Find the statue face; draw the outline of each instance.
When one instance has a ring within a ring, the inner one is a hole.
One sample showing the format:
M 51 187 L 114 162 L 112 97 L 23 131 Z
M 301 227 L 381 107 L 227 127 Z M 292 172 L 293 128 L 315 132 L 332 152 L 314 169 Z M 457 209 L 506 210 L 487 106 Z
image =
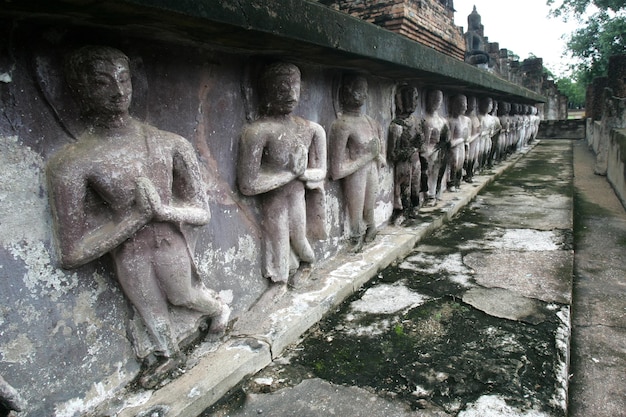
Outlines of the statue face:
M 289 114 L 294 110 L 298 103 L 300 95 L 301 80 L 298 73 L 293 73 L 291 74 L 286 74 L 276 75 L 273 79 L 269 80 L 266 90 L 266 98 L 270 114 Z
M 343 104 L 347 105 L 351 107 L 360 107 L 364 105 L 368 96 L 368 87 L 367 80 L 363 77 L 355 77 L 345 82 L 342 88 L 342 96 Z
M 468 107 L 468 102 L 467 97 L 463 95 L 458 95 L 454 100 L 453 104 L 455 111 L 458 115 L 462 115 L 463 114 L 467 111 Z
M 91 70 L 86 72 L 84 75 L 83 99 L 92 111 L 102 114 L 120 114 L 128 112 L 132 97 L 132 88 L 130 72 L 125 60 L 121 59 L 114 59 L 111 61 L 97 60 L 92 63 Z
M 430 92 L 427 99 L 427 110 L 432 112 L 440 108 L 443 101 L 443 94 L 441 90 L 436 90 Z

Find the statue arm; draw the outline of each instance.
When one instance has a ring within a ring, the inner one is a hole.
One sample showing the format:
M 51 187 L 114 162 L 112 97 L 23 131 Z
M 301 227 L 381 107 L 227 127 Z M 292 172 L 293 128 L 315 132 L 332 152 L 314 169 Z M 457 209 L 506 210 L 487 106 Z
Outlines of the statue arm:
M 94 219 L 89 218 L 84 202 L 86 196 L 88 183 L 87 178 L 73 175 L 65 175 L 52 172 L 49 177 L 51 204 L 56 226 L 57 237 L 62 267 L 67 269 L 76 268 L 102 256 L 121 244 L 149 221 L 152 215 L 145 205 L 135 207 L 120 221 L 114 219 L 96 227 L 89 228 Z
M 137 178 L 137 185 L 148 200 L 155 219 L 159 221 L 165 221 L 199 226 L 207 224 L 210 220 L 210 212 L 204 190 L 194 149 L 184 138 L 180 138 L 180 146 L 174 150 L 172 173 L 174 179 L 172 193 L 173 198 L 170 205 L 162 205 L 158 192 L 151 181 L 146 178 Z
M 398 150 L 396 149 L 398 140 L 402 133 L 402 128 L 396 123 L 392 122 L 389 127 L 388 136 L 388 140 L 387 159 L 391 161 L 397 161 L 397 156 Z
M 309 188 L 319 188 L 326 177 L 327 173 L 327 147 L 326 134 L 322 126 L 312 123 L 311 124 L 313 131 L 312 141 L 308 153 L 308 165 L 306 170 L 300 177 L 300 179 L 306 182 Z
M 376 125 L 377 135 L 379 139 L 379 145 L 378 154 L 376 155 L 376 159 L 380 167 L 385 167 L 387 162 L 386 158 L 387 152 L 387 143 L 384 139 L 385 137 L 382 125 L 375 120 L 372 120 L 372 124 Z
M 266 166 L 262 166 L 263 153 L 265 149 L 266 143 L 265 134 L 258 132 L 259 128 L 255 126 L 247 128 L 242 135 L 240 144 L 237 173 L 239 188 L 242 194 L 250 196 L 264 193 L 270 191 L 288 183 L 304 171 L 300 171 L 297 176 L 293 171 L 300 164 L 296 155 L 290 163 L 292 170 L 283 170 L 271 169 Z
M 332 180 L 337 180 L 352 174 L 372 160 L 372 152 L 359 152 L 357 159 L 351 159 L 348 148 L 348 144 L 351 133 L 351 128 L 339 123 L 335 122 L 331 128 L 330 137 L 330 152 L 331 156 L 330 171 Z M 367 145 L 362 145 L 371 147 L 376 145 L 376 156 L 380 155 L 380 139 L 375 139 L 377 143 L 373 143 L 374 139 Z

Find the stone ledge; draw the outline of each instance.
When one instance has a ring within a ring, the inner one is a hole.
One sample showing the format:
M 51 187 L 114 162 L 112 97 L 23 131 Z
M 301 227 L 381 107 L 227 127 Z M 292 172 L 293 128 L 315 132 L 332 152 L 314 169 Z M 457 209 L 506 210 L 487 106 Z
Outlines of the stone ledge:
M 413 79 L 445 89 L 462 90 L 469 94 L 489 94 L 498 99 L 505 97 L 509 100 L 532 103 L 547 101 L 543 96 L 392 32 L 311 1 L 294 0 L 115 0 L 104 2 L 93 0 L 22 0 L 5 4 L 0 14 L 30 19 L 61 19 L 93 26 L 123 27 L 129 32 L 144 36 L 246 50 L 248 52 L 288 56 L 335 67 L 365 69 L 374 74 L 388 78 Z

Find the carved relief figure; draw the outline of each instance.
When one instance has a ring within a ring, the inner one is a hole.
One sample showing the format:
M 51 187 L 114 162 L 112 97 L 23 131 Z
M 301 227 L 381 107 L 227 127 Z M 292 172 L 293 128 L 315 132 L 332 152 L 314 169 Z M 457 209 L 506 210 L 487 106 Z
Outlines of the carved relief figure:
M 382 129 L 379 123 L 370 117 L 364 114 L 362 109 L 368 96 L 368 81 L 361 75 L 349 74 L 344 76 L 340 90 L 340 99 L 342 107 L 342 113 L 331 125 L 329 136 L 330 166 L 330 174 L 333 180 L 342 180 L 343 189 L 348 212 L 350 228 L 349 232 L 353 251 L 357 252 L 361 250 L 364 242 L 373 241 L 377 233 L 374 216 L 375 203 L 378 192 L 378 169 L 386 164 L 383 157 L 385 153 Z
M 487 167 L 490 168 L 492 167 L 494 163 L 498 163 L 501 159 L 501 149 L 502 147 L 501 142 L 503 141 L 502 126 L 500 120 L 498 116 L 498 111 L 499 103 L 494 100 L 492 109 L 489 113 L 493 120 L 494 130 L 492 138 L 492 144 L 487 161 Z
M 479 165 L 481 169 L 487 166 L 491 166 L 491 160 L 490 158 L 492 145 L 493 143 L 492 138 L 495 134 L 496 124 L 493 116 L 490 114 L 493 108 L 493 100 L 489 97 L 483 97 L 479 100 L 478 113 L 478 118 L 480 122 L 481 136 L 481 147 L 479 153 Z
M 445 155 L 449 142 L 449 127 L 447 122 L 443 117 L 439 115 L 439 110 L 443 102 L 443 94 L 441 90 L 432 90 L 427 94 L 426 103 L 426 113 L 423 125 L 423 129 L 425 141 L 424 148 L 424 158 L 426 162 L 426 167 L 425 171 L 427 178 L 427 200 L 426 204 L 432 206 L 436 204 L 436 200 L 438 189 L 438 185 L 443 177 L 444 172 L 446 168 L 445 159 Z
M 467 109 L 467 99 L 465 95 L 456 95 L 451 100 L 449 124 L 450 128 L 450 143 L 448 164 L 449 170 L 449 178 L 448 191 L 458 191 L 463 174 L 463 167 L 465 160 L 466 147 L 470 139 L 471 121 L 469 117 L 465 116 Z
M 307 237 L 307 219 L 306 198 L 307 190 L 324 191 L 324 182 L 326 175 L 326 133 L 320 125 L 291 114 L 300 99 L 301 73 L 297 66 L 287 63 L 275 63 L 267 67 L 261 77 L 260 84 L 262 102 L 261 117 L 245 127 L 241 136 L 238 166 L 238 182 L 240 191 L 245 195 L 258 197 L 261 203 L 264 246 L 264 258 L 263 275 L 272 282 L 284 286 L 295 273 L 307 274 L 316 257 Z
M 398 87 L 395 98 L 396 110 L 396 118 L 390 123 L 388 135 L 390 158 L 394 163 L 394 214 L 395 218 L 408 217 L 416 218 L 420 205 L 420 198 L 422 169 L 420 161 L 420 152 L 423 146 L 423 134 L 421 125 L 414 113 L 417 107 L 418 93 L 416 88 L 406 85 Z
M 481 135 L 481 129 L 480 122 L 476 114 L 476 98 L 472 96 L 467 99 L 467 110 L 465 114 L 470 120 L 470 128 L 469 139 L 467 140 L 468 150 L 466 157 L 466 162 L 465 169 L 466 173 L 464 180 L 469 183 L 473 183 L 473 177 L 477 169 L 478 169 L 482 138 Z
M 121 288 L 141 317 L 153 342 L 158 366 L 140 380 L 144 386 L 152 387 L 182 362 L 183 357 L 173 331 L 168 304 L 196 310 L 212 318 L 210 332 L 223 332 L 231 310 L 215 292 L 204 287 L 193 259 L 194 248 L 193 229 L 209 223 L 210 213 L 201 181 L 195 151 L 186 139 L 136 120 L 129 113 L 132 91 L 128 59 L 120 50 L 94 46 L 77 50 L 69 58 L 67 64 L 67 81 L 81 104 L 89 128 L 75 142 L 64 147 L 48 162 L 49 189 L 62 267 L 75 268 L 107 254 L 111 254 Z
M 500 160 L 505 160 L 508 156 L 512 139 L 511 138 L 511 120 L 509 115 L 511 107 L 509 102 L 502 102 L 498 109 L 498 117 L 500 121 L 502 128 L 500 136 L 500 149 L 499 147 Z

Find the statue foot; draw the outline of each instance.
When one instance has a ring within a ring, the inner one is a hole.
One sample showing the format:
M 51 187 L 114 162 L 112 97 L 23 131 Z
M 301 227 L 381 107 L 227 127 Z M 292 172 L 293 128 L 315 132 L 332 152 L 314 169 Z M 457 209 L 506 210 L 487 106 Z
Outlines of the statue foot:
M 208 331 L 211 334 L 218 334 L 224 332 L 228 323 L 231 312 L 230 307 L 225 303 L 223 303 L 221 312 L 217 315 L 211 318 L 211 324 Z
M 140 379 L 139 382 L 142 387 L 146 389 L 152 389 L 154 388 L 168 377 L 178 370 L 179 366 L 183 364 L 184 360 L 183 354 L 179 352 L 174 357 L 163 357 L 161 362 L 153 369 L 147 369 L 144 374 Z
M 378 231 L 376 227 L 374 226 L 369 226 L 366 231 L 365 236 L 365 242 L 369 243 L 370 242 L 374 241 L 377 235 Z
M 416 219 L 419 218 L 419 206 L 418 206 L 414 208 L 409 212 L 409 216 L 408 217 L 412 219 Z
M 312 265 L 307 262 L 301 262 L 299 267 L 296 271 L 290 278 L 288 285 L 291 289 L 301 289 L 304 283 L 310 276 L 312 272 Z
M 351 252 L 353 253 L 357 253 L 361 252 L 364 244 L 363 238 L 364 237 L 360 235 L 360 236 L 351 237 L 350 242 L 352 245 Z

